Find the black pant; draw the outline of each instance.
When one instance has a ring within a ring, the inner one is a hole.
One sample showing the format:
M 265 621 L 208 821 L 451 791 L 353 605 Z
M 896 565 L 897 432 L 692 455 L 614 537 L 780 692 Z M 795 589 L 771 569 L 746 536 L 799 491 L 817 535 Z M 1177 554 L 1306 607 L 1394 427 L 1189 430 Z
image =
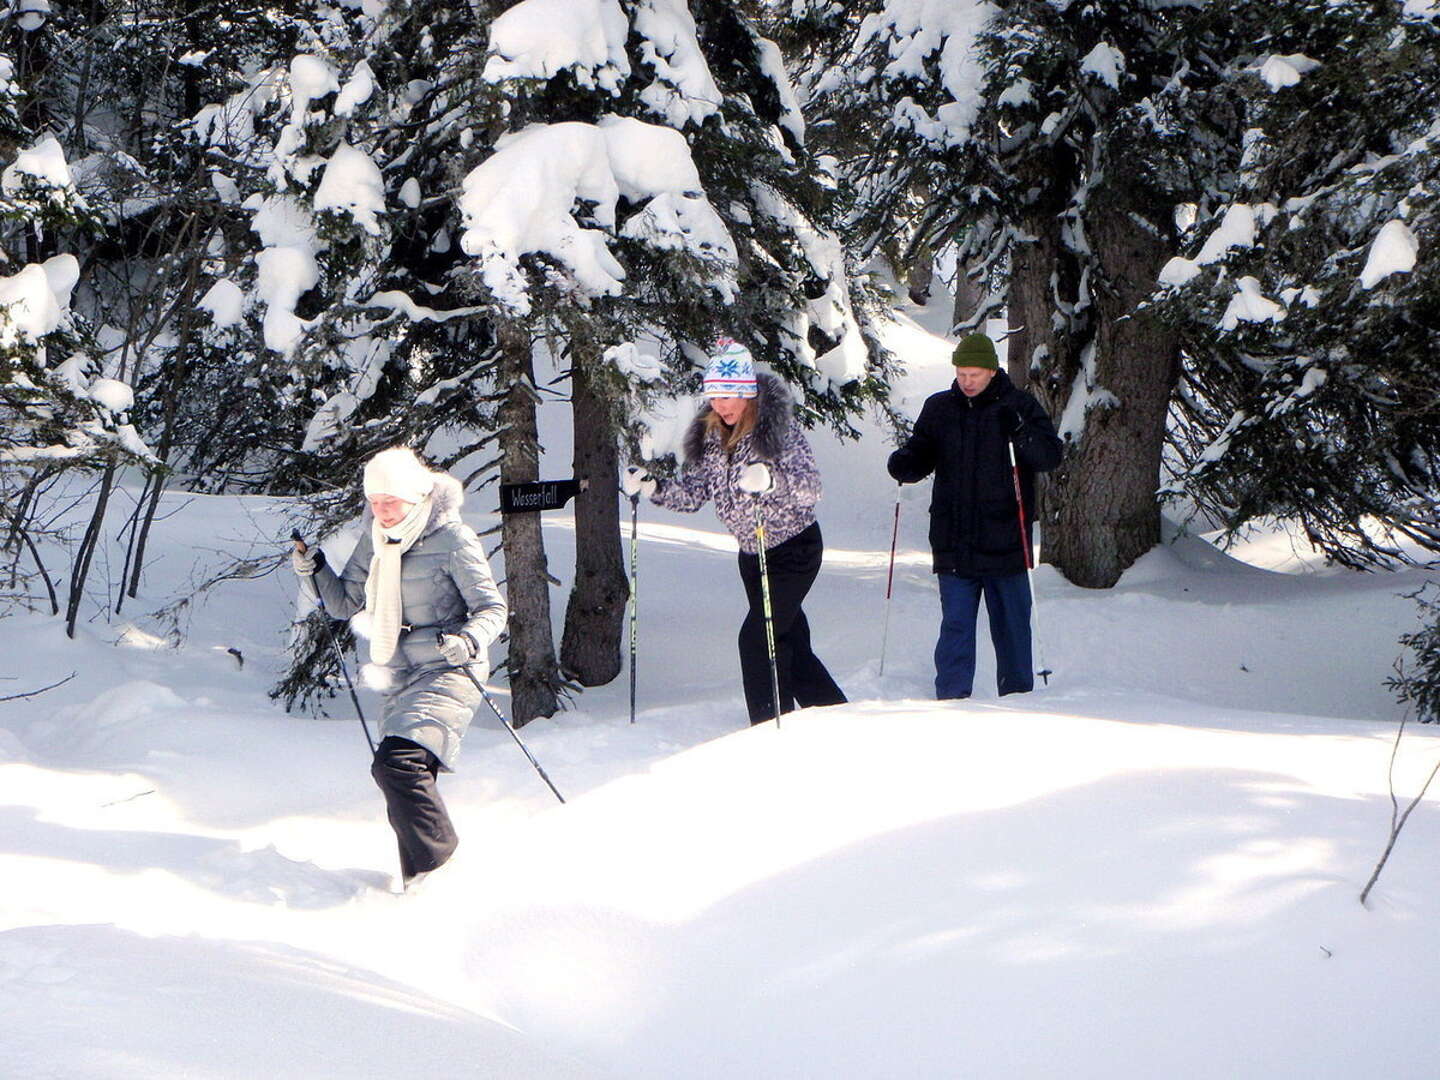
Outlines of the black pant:
M 823 542 L 818 523 L 813 523 L 796 536 L 766 551 L 781 712 L 787 712 L 797 707 L 832 705 L 846 702 L 846 697 L 811 648 L 809 626 L 801 605 L 818 574 L 823 556 Z M 749 603 L 749 612 L 741 627 L 738 640 L 743 686 L 751 724 L 761 723 L 775 716 L 758 555 L 739 553 L 739 569 Z
M 371 771 L 386 800 L 388 818 L 398 840 L 402 876 L 406 881 L 418 873 L 432 871 L 446 862 L 458 846 L 458 839 L 436 785 L 439 763 L 438 758 L 424 747 L 403 738 L 388 736 L 382 740 L 376 751 Z

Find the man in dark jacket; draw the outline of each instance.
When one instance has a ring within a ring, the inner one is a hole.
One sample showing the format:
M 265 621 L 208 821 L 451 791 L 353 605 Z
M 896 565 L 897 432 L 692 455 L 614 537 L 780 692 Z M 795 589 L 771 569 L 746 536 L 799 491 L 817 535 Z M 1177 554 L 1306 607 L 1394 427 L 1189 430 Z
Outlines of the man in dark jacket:
M 935 650 L 937 698 L 965 698 L 971 694 L 976 656 L 976 620 L 983 593 L 997 664 L 999 694 L 1028 692 L 1034 687 L 1030 624 L 1032 601 L 1028 576 L 1031 545 L 1028 530 L 1034 511 L 1034 473 L 1057 467 L 1063 448 L 1050 419 L 1034 396 L 1017 388 L 999 368 L 994 344 L 984 333 L 965 337 L 954 350 L 955 383 L 926 400 L 909 440 L 889 457 L 888 473 L 900 483 L 915 483 L 934 473 L 929 536 L 941 596 L 942 624 Z M 1023 529 L 1015 494 L 1011 447 L 1019 470 L 1025 508 Z

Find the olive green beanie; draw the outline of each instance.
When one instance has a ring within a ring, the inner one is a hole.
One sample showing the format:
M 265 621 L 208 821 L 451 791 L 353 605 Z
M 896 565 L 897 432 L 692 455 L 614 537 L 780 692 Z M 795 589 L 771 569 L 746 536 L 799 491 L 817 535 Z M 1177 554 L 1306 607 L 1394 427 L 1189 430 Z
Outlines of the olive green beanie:
M 986 334 L 976 333 L 964 337 L 955 348 L 952 357 L 952 364 L 957 367 L 981 368 L 998 370 L 998 362 L 996 350 L 993 342 Z

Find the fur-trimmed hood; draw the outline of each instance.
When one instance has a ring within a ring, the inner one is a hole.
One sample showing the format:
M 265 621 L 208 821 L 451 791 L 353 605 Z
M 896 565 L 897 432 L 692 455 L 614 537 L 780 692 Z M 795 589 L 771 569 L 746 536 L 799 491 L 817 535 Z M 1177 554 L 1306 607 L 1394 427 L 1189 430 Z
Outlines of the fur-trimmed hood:
M 777 377 L 769 373 L 757 372 L 757 399 L 758 413 L 756 425 L 751 435 L 754 446 L 761 458 L 774 459 L 783 452 L 786 430 L 795 422 L 793 397 L 785 384 Z M 687 430 L 683 445 L 687 462 L 697 460 L 703 455 L 708 418 L 713 411 L 708 399 L 702 406 Z

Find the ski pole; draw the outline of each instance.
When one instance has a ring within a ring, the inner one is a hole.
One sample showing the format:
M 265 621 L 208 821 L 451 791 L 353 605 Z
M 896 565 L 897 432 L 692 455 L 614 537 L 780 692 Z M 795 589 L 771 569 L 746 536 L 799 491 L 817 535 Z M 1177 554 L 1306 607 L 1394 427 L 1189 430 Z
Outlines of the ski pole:
M 479 691 L 485 701 L 515 742 L 540 777 L 563 805 L 566 801 L 521 739 L 517 732 L 498 707 L 484 685 L 474 674 L 467 665 L 459 666 Z M 437 630 L 437 642 L 441 635 Z
M 893 580 L 901 505 L 900 490 L 897 484 L 897 495 L 894 513 L 894 519 L 888 569 L 880 658 L 878 675 L 883 676 L 888 638 L 888 632 L 893 584 Z
M 1027 576 L 1027 582 L 1032 603 L 1031 616 L 1032 629 L 1039 663 L 1039 670 L 1035 673 L 1041 676 L 1043 683 L 1048 686 L 1048 676 L 1053 673 L 1045 664 L 1043 642 L 1039 630 L 1038 607 L 1033 578 L 1033 554 L 1026 520 L 1019 467 L 1012 441 L 1006 440 L 1012 469 L 1012 477 L 1018 512 L 1018 521 Z
M 776 652 L 773 628 L 773 620 L 767 564 L 765 530 L 761 509 L 757 501 L 754 511 L 756 524 L 757 548 L 761 580 L 764 620 L 776 724 L 778 730 L 781 722 L 781 709 Z
M 371 734 L 346 664 L 331 625 L 331 619 L 317 585 L 311 580 L 309 590 L 314 599 L 321 614 L 325 632 L 334 653 L 345 684 L 373 757 L 376 752 L 376 744 Z M 293 529 L 291 537 L 302 554 L 309 549 L 298 529 Z
M 637 681 L 637 667 L 638 569 L 637 545 L 639 492 L 629 495 L 632 508 L 632 519 L 630 573 L 629 671 L 630 689 L 630 723 L 635 723 L 636 715 Z

